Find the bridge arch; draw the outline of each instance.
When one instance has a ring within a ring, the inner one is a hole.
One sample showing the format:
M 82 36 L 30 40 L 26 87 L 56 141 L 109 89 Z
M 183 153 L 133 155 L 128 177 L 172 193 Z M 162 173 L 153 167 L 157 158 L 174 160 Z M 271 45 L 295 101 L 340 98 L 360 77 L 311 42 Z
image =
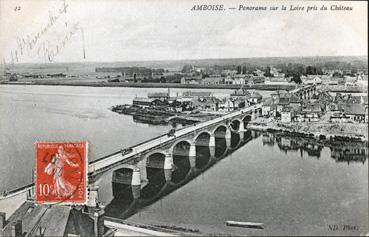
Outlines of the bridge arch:
M 199 132 L 193 139 L 193 144 L 197 145 L 199 144 L 196 144 L 196 142 L 200 136 L 205 135 L 203 134 L 207 134 L 209 136 L 209 140 L 212 135 L 212 133 L 206 130 Z
M 221 125 L 217 125 L 212 131 L 212 134 L 217 138 L 225 138 L 226 134 L 225 136 L 227 130 L 229 129 L 227 125 L 225 124 L 219 124 Z
M 177 155 L 179 154 L 175 154 L 175 148 L 182 143 L 182 144 L 186 144 L 190 147 L 193 143 L 192 141 L 188 140 L 179 140 L 174 143 L 173 144 L 170 148 L 169 150 L 172 155 Z M 188 150 L 189 152 L 189 147 Z
M 240 119 L 236 118 L 237 119 L 233 119 L 230 124 L 231 128 L 236 131 L 238 131 L 242 122 L 244 122 Z
M 166 153 L 163 151 L 155 151 L 148 153 L 146 156 L 146 166 L 147 168 L 162 169 L 164 168 L 165 159 Z
M 215 134 L 218 129 L 224 127 L 222 128 L 228 129 L 228 126 L 225 124 L 221 124 L 217 125 L 212 131 L 211 134 L 214 134 L 215 136 Z
M 246 115 L 242 117 L 242 121 L 251 121 L 252 115 L 250 114 L 246 114 Z
M 155 154 L 160 154 L 164 156 L 166 155 L 166 152 L 163 150 L 156 150 L 152 151 L 146 154 L 145 157 L 146 160 L 151 156 Z
M 251 114 L 247 114 L 242 118 L 242 122 L 244 123 L 244 128 L 246 129 L 247 126 L 252 119 L 252 115 Z

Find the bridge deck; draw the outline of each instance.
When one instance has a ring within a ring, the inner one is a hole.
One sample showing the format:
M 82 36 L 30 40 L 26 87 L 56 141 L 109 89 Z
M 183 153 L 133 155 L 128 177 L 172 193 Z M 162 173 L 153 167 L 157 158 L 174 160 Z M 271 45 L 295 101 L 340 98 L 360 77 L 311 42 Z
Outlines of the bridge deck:
M 132 159 L 138 155 L 143 152 L 157 147 L 163 144 L 174 140 L 178 138 L 200 129 L 216 124 L 225 120 L 230 119 L 243 113 L 246 113 L 253 110 L 261 108 L 262 104 L 257 104 L 225 115 L 221 117 L 207 121 L 185 127 L 180 129 L 175 132 L 175 136 L 170 137 L 166 134 L 153 138 L 131 147 L 132 152 L 122 156 L 119 151 L 98 159 L 89 163 L 88 174 L 97 173 L 102 170 L 119 162 L 128 161 Z

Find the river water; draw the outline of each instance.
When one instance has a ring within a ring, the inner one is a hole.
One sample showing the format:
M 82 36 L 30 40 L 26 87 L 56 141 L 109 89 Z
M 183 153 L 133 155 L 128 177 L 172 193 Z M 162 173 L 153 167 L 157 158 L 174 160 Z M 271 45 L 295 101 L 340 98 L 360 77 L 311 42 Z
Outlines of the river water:
M 367 149 L 359 155 L 343 156 L 341 151 L 292 139 L 277 138 L 266 134 L 248 133 L 243 136 L 246 141 L 240 142 L 239 134 L 232 134 L 232 145 L 236 147 L 231 151 L 227 149 L 225 143 L 221 138 L 217 138 L 215 159 L 205 147 L 197 147 L 196 172 L 191 173 L 188 159 L 174 158 L 177 168 L 171 175 L 171 185 L 166 186 L 163 192 L 155 196 L 167 182 L 165 175 L 157 171 L 148 172 L 149 184 L 142 191 L 139 203 L 131 197 L 115 197 L 112 193 L 115 185 L 108 179 L 100 198 L 107 207 L 106 212 L 108 216 L 118 217 L 141 223 L 178 226 L 195 229 L 208 233 L 222 233 L 264 235 L 303 235 L 355 235 L 368 232 L 368 172 Z M 130 103 L 134 96 L 145 96 L 149 92 L 166 91 L 166 89 L 74 87 L 26 86 L 0 85 L 0 162 L 0 191 L 24 185 L 32 181 L 32 169 L 34 165 L 34 141 L 76 141 L 85 140 L 89 141 L 89 159 L 92 160 L 166 132 L 171 126 L 155 126 L 133 122 L 132 117 L 113 113 L 109 109 L 112 105 Z M 265 230 L 254 230 L 225 226 L 225 220 L 260 222 L 265 224 Z M 211 90 L 216 96 L 225 96 L 232 92 L 228 90 Z M 184 89 L 171 89 L 171 94 L 182 93 Z M 342 229 L 345 224 L 356 228 L 353 230 Z M 361 146 L 352 150 L 363 150 Z M 271 92 L 262 92 L 265 96 Z M 336 225 L 339 230 L 332 230 Z

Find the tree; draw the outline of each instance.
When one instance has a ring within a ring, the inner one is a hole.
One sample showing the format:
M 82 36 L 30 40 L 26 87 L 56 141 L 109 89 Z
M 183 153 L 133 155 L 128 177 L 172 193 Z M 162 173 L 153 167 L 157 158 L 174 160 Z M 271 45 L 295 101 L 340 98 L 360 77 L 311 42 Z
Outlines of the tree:
M 316 67 L 311 66 L 307 66 L 309 67 L 306 67 L 306 74 L 309 75 L 316 75 L 317 74 L 317 70 Z
M 264 76 L 268 77 L 272 77 L 273 75 L 271 73 L 271 69 L 268 65 L 266 68 L 265 74 L 264 72 Z
M 166 78 L 163 76 L 161 76 L 160 79 L 160 83 L 166 83 Z
M 247 70 L 246 66 L 243 66 L 242 69 L 242 74 L 247 74 Z
M 185 65 L 184 65 L 181 71 L 183 73 L 188 73 L 192 71 L 193 67 L 192 65 L 187 64 Z
M 332 77 L 343 78 L 343 77 L 342 73 L 335 71 L 332 76 Z
M 243 66 L 239 65 L 237 67 L 237 74 L 241 74 L 242 72 L 242 67 Z
M 300 75 L 301 74 L 295 73 L 294 73 L 292 78 L 291 81 L 295 82 L 297 84 L 301 84 L 302 82 Z

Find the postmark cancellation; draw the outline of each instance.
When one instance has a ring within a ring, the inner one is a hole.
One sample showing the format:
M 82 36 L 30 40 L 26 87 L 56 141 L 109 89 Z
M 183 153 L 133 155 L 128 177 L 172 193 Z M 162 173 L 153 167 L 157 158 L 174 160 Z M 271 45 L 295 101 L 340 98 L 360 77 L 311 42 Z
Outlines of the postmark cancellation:
M 88 148 L 87 150 L 88 142 L 37 142 L 35 145 L 36 158 L 35 181 L 35 199 L 36 203 L 43 204 L 81 205 L 87 204 L 88 198 L 88 193 L 87 186 L 88 182 L 87 177 L 88 160 L 87 158 Z

